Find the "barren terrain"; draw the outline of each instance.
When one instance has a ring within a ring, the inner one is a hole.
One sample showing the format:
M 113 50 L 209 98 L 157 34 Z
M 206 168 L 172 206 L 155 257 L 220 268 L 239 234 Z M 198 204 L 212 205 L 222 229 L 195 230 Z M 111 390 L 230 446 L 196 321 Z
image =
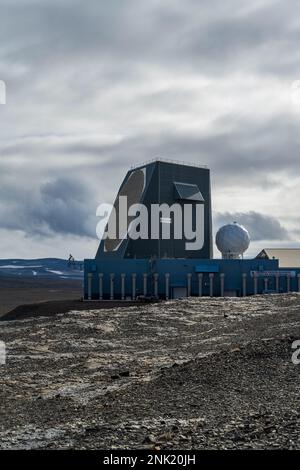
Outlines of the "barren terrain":
M 0 317 L 4 315 L 13 309 L 21 305 L 54 300 L 63 301 L 61 300 L 77 299 L 79 300 L 82 296 L 82 281 L 80 280 L 37 278 L 32 277 L 0 276 Z
M 300 367 L 291 362 L 293 340 L 300 338 L 300 296 L 296 294 L 263 296 L 241 299 L 187 299 L 157 304 L 130 306 L 112 309 L 92 310 L 93 304 L 87 304 L 86 310 L 59 314 L 51 316 L 0 322 L 0 339 L 6 342 L 8 355 L 6 365 L 0 366 L 0 449 L 59 448 L 99 449 L 103 448 L 210 449 L 271 448 L 300 449 L 299 429 L 300 415 L 299 375 Z

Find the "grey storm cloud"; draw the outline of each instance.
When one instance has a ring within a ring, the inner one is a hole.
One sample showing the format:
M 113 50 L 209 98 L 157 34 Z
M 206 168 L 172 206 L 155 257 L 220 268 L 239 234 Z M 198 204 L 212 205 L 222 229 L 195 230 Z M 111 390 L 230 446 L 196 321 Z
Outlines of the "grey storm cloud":
M 261 214 L 254 211 L 246 213 L 216 213 L 214 219 L 215 228 L 217 229 L 226 224 L 236 222 L 245 227 L 249 232 L 252 241 L 274 240 L 283 241 L 289 240 L 289 233 L 276 218 L 269 215 Z
M 214 175 L 218 180 L 223 178 L 223 183 L 240 182 L 242 173 L 247 173 L 247 184 L 267 184 L 268 178 L 275 173 L 270 171 L 271 166 L 277 171 L 300 171 L 300 162 L 299 155 L 300 141 L 299 124 L 296 119 L 283 115 L 277 118 L 273 118 L 261 125 L 255 122 L 241 120 L 235 123 L 234 116 L 230 120 L 237 125 L 228 132 L 217 132 L 210 136 L 190 134 L 186 132 L 178 133 L 167 132 L 160 134 L 151 133 L 129 136 L 125 136 L 116 142 L 106 143 L 88 142 L 88 136 L 80 142 L 76 136 L 66 139 L 60 139 L 59 143 L 53 143 L 51 139 L 40 140 L 32 139 L 17 140 L 3 147 L 2 168 L 10 167 L 11 158 L 26 154 L 29 161 L 32 157 L 36 158 L 41 152 L 51 158 L 57 155 L 64 155 L 64 161 L 67 165 L 72 163 L 73 157 L 77 155 L 82 156 L 82 165 L 89 169 L 114 167 L 117 160 L 125 168 L 134 162 L 157 157 L 170 157 L 180 160 L 194 161 L 201 164 L 207 164 L 212 168 Z M 46 164 L 41 160 L 42 166 Z
M 91 144 L 84 142 L 62 140 L 55 151 L 51 142 L 43 146 L 44 155 L 48 154 L 50 159 L 57 152 L 64 155 L 64 166 L 58 161 L 63 178 L 56 178 L 57 170 L 55 166 L 48 170 L 52 182 L 41 184 L 37 175 L 33 177 L 31 166 L 22 172 L 23 184 L 17 191 L 8 181 L 0 191 L 2 204 L 8 196 L 10 202 L 5 204 L 7 209 L 13 205 L 13 210 L 5 216 L 1 217 L 0 226 L 8 227 L 46 235 L 49 231 L 79 235 L 93 236 L 95 232 L 95 207 L 101 202 L 111 202 L 125 172 L 133 162 L 146 160 L 155 157 L 170 157 L 179 160 L 183 159 L 201 164 L 209 164 L 215 184 L 222 186 L 230 185 L 259 186 L 266 187 L 273 173 L 268 170 L 274 165 L 280 170 L 292 168 L 300 170 L 297 145 L 299 134 L 296 126 L 287 125 L 283 116 L 282 126 L 275 122 L 268 123 L 265 128 L 259 130 L 254 124 L 252 129 L 248 129 L 248 135 L 243 131 L 210 137 L 198 137 L 187 134 L 143 135 L 123 138 L 120 142 L 108 144 Z M 253 240 L 272 239 L 287 239 L 287 233 L 277 220 L 252 212 L 248 214 L 238 214 L 244 224 L 250 226 Z M 35 165 L 35 158 L 41 150 L 41 143 L 28 141 L 23 144 L 19 142 L 11 145 L 8 153 L 10 157 L 20 155 L 26 147 L 30 159 L 33 155 L 32 165 Z M 107 187 L 105 175 L 109 176 L 111 183 L 109 197 L 97 191 L 101 186 Z M 79 167 L 68 168 L 77 154 L 84 156 Z M 10 159 L 6 165 L 1 164 L 5 169 L 2 178 L 10 172 Z M 115 170 L 116 162 L 119 162 L 120 178 L 116 179 Z M 26 185 L 34 178 L 34 190 Z M 247 182 L 242 182 L 242 174 L 247 174 Z M 98 184 L 93 186 L 92 182 L 95 177 Z M 264 137 L 262 143 L 259 138 L 260 132 Z M 289 152 L 286 156 L 286 149 L 289 143 Z M 246 146 L 242 154 L 240 148 Z M 47 165 L 41 161 L 42 167 Z
M 62 179 L 58 179 L 54 181 L 46 183 L 42 186 L 40 191 L 41 197 L 41 209 L 37 208 L 37 213 L 33 212 L 34 217 L 38 220 L 40 219 L 42 223 L 46 223 L 53 232 L 75 234 L 73 235 L 93 236 L 94 234 L 92 223 L 89 227 L 88 222 L 91 216 L 91 208 L 89 205 L 90 197 L 90 193 L 87 189 L 83 187 L 81 182 Z
M 23 231 L 29 236 L 51 236 L 54 234 L 71 234 L 77 236 L 83 236 L 90 237 L 94 236 L 96 219 L 91 212 L 92 208 L 89 202 L 91 199 L 90 191 L 82 185 L 82 182 L 64 178 L 58 178 L 55 180 L 42 183 L 40 187 L 30 188 L 22 188 L 12 191 L 5 187 L 0 190 L 1 203 L 0 204 L 0 228 Z
M 296 177 L 300 174 L 299 107 L 292 106 L 289 94 L 290 85 L 300 78 L 299 56 L 300 4 L 295 0 L 254 0 L 250 3 L 242 0 L 163 0 L 90 0 L 85 3 L 79 0 L 2 0 L 0 7 L 0 79 L 7 83 L 7 104 L 0 107 L 0 243 L 2 230 L 10 230 L 13 247 L 13 231 L 21 231 L 31 238 L 37 235 L 46 239 L 62 233 L 76 237 L 94 237 L 96 221 L 94 215 L 98 203 L 112 201 L 125 173 L 130 165 L 157 157 L 165 157 L 208 165 L 212 169 L 213 190 L 219 193 L 248 188 L 261 192 L 253 202 L 253 208 L 263 199 L 274 198 L 274 208 L 284 217 L 289 189 L 292 201 L 298 198 Z M 284 227 L 268 216 L 261 215 L 260 228 L 255 223 L 260 214 L 241 208 L 256 240 L 277 236 L 287 239 Z M 289 212 L 284 222 L 291 225 L 295 235 L 300 228 L 296 218 Z M 223 214 L 232 201 L 230 194 L 221 207 L 215 209 Z M 240 207 L 237 202 L 231 212 L 239 211 Z
M 20 62 L 30 74 L 33 69 L 38 78 L 45 67 L 49 70 L 54 67 L 70 65 L 74 61 L 81 60 L 93 80 L 93 69 L 101 72 L 99 84 L 103 85 L 113 81 L 119 82 L 121 73 L 124 81 L 126 76 L 131 78 L 138 73 L 137 65 L 173 66 L 175 71 L 178 66 L 201 72 L 217 72 L 222 75 L 233 67 L 254 68 L 262 73 L 285 73 L 298 70 L 298 57 L 297 48 L 300 25 L 293 20 L 299 11 L 299 3 L 295 0 L 289 1 L 289 9 L 283 0 L 253 2 L 252 8 L 239 0 L 230 0 L 226 2 L 189 0 L 183 2 L 179 0 L 168 0 L 161 2 L 154 0 L 116 0 L 112 2 L 91 0 L 84 6 L 80 0 L 53 1 L 46 3 L 42 1 L 3 1 L 1 7 L 0 56 L 8 63 Z M 68 79 L 80 84 L 82 80 L 80 73 L 71 74 Z

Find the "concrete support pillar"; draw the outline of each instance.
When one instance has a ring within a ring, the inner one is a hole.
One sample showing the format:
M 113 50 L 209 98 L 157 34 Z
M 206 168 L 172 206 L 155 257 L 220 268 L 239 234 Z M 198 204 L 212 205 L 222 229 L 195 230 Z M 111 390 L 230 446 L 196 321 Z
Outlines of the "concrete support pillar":
M 116 274 L 112 273 L 110 275 L 110 299 L 113 300 L 114 298 L 114 281 L 115 275 Z
M 210 297 L 213 297 L 214 293 L 213 289 L 214 273 L 209 273 L 210 285 Z
M 268 277 L 264 278 L 264 289 L 266 293 L 268 290 L 268 278 L 266 278 Z
M 191 287 L 192 275 L 193 274 L 189 273 L 187 275 L 187 296 L 190 297 L 191 295 Z
M 198 293 L 199 297 L 202 297 L 203 293 L 203 273 L 199 273 L 198 276 Z
M 276 292 L 279 293 L 280 287 L 280 277 L 278 273 L 276 276 Z
M 297 278 L 298 276 L 298 291 L 300 294 L 300 274 L 298 274 Z
M 126 275 L 127 274 L 123 273 L 121 275 L 121 299 L 124 300 L 125 300 L 125 283 Z
M 91 300 L 92 298 L 92 281 L 93 275 L 92 273 L 88 273 L 88 300 Z
M 256 273 L 254 273 L 254 295 L 257 295 L 258 293 L 258 277 Z
M 242 278 L 242 296 L 245 297 L 247 296 L 247 273 L 243 273 Z
M 220 276 L 220 293 L 221 297 L 224 297 L 224 293 L 225 277 L 225 273 L 221 273 Z
M 147 294 L 147 283 L 148 277 L 147 273 L 144 273 L 143 276 L 143 294 L 146 298 Z
M 291 275 L 289 274 L 287 274 L 287 293 L 290 293 L 291 289 Z
M 99 300 L 102 300 L 103 298 L 103 273 L 99 273 L 98 275 L 99 283 Z
M 154 273 L 153 278 L 154 276 L 154 296 L 157 297 L 158 297 L 158 277 L 159 277 L 158 273 Z
M 132 273 L 132 300 L 135 300 L 136 298 L 136 275 L 137 277 L 136 273 Z
M 165 290 L 166 300 L 170 299 L 169 298 L 169 287 L 170 275 L 171 274 L 167 273 L 165 275 Z

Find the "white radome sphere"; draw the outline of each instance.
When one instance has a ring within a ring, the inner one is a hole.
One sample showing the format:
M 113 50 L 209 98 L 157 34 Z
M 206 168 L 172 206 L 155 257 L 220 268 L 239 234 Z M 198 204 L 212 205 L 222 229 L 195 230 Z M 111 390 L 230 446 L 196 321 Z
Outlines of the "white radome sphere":
M 224 257 L 238 257 L 242 255 L 248 248 L 250 244 L 250 237 L 248 231 L 244 227 L 236 223 L 226 225 L 220 228 L 216 235 L 216 243 L 217 247 Z

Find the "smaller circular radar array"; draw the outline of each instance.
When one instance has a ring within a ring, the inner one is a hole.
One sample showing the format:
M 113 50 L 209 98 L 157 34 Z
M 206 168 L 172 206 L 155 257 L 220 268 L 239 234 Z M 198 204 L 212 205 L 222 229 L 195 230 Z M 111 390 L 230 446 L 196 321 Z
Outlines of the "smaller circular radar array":
M 239 224 L 235 222 L 234 223 L 228 224 L 224 226 L 219 229 L 216 235 L 216 244 L 218 249 L 222 254 L 222 259 L 239 259 L 244 253 L 248 248 L 250 244 L 250 238 L 249 233 L 246 228 Z

